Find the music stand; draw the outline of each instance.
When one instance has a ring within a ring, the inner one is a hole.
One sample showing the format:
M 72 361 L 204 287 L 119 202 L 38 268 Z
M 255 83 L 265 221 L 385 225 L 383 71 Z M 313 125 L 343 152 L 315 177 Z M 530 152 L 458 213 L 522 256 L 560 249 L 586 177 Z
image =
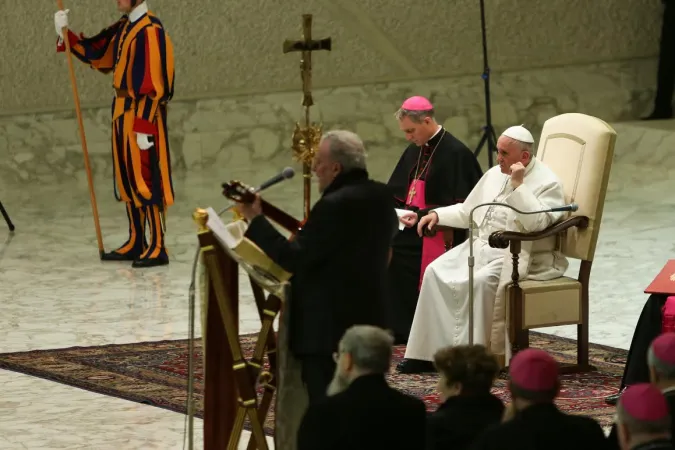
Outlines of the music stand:
M 10 231 L 14 231 L 15 227 L 1 202 L 0 203 L 0 212 L 4 218 L 8 226 Z
M 484 0 L 479 0 L 480 4 L 483 53 L 484 70 L 482 76 L 484 81 L 485 101 L 486 121 L 483 130 L 483 134 L 474 154 L 477 158 L 483 147 L 487 142 L 488 150 L 488 161 L 489 167 L 493 167 L 493 155 L 496 151 L 496 135 L 492 125 L 491 116 L 490 84 L 489 80 L 490 70 L 488 63 L 487 48 L 485 19 L 484 4 Z

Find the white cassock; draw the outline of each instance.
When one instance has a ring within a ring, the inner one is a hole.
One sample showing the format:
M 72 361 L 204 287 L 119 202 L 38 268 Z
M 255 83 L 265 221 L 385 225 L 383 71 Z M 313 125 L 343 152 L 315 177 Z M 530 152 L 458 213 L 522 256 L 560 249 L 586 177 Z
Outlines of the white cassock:
M 489 236 L 496 231 L 536 232 L 542 230 L 563 218 L 567 214 L 562 212 L 522 215 L 506 207 L 485 206 L 475 210 L 473 216 L 476 229 L 474 234 L 474 344 L 485 344 L 494 354 L 510 356 L 505 320 L 505 287 L 511 282 L 512 262 L 509 249 L 491 248 L 488 243 Z M 438 348 L 469 344 L 469 300 L 468 269 L 469 239 L 442 255 L 429 265 L 425 271 L 409 339 L 404 358 L 431 361 Z M 534 211 L 565 205 L 563 186 L 556 175 L 544 164 L 533 157 L 526 170 L 523 184 L 514 190 L 511 185 L 510 176 L 503 174 L 498 165 L 487 171 L 474 188 L 464 203 L 436 209 L 440 225 L 464 229 L 468 229 L 470 210 L 479 204 L 489 202 L 503 202 L 523 211 Z M 523 242 L 519 260 L 520 279 L 548 280 L 562 276 L 568 267 L 568 261 L 558 250 L 556 237 L 535 242 Z

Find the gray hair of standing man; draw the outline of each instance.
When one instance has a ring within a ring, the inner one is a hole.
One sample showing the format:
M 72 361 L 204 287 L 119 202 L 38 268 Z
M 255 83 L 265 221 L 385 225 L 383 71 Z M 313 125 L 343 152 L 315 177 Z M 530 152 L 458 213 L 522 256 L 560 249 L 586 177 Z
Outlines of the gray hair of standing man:
M 381 328 L 369 325 L 355 325 L 348 329 L 343 336 L 339 346 L 339 351 L 350 355 L 354 365 L 360 374 L 371 373 L 384 374 L 389 371 L 393 349 L 394 339 L 391 333 Z
M 357 134 L 347 130 L 333 130 L 326 133 L 322 136 L 322 141 L 327 141 L 329 146 L 330 155 L 333 160 L 341 165 L 344 173 L 354 169 L 361 169 L 366 170 L 366 153 L 364 143 Z
M 401 120 L 407 117 L 414 123 L 419 124 L 423 122 L 425 118 L 429 117 L 430 119 L 435 120 L 435 111 L 433 108 L 425 110 L 411 110 L 400 108 L 394 115 L 397 120 Z

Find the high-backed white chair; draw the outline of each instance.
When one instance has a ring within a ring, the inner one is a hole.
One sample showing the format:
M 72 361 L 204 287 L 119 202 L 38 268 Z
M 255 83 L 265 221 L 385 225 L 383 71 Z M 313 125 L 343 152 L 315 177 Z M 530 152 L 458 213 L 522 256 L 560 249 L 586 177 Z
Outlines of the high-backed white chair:
M 516 263 L 511 284 L 507 286 L 506 322 L 512 355 L 529 346 L 529 329 L 564 325 L 577 325 L 577 364 L 572 367 L 563 367 L 564 372 L 575 372 L 593 370 L 589 363 L 589 286 L 592 262 L 594 258 L 600 227 L 616 138 L 616 131 L 601 119 L 579 113 L 567 113 L 549 119 L 544 124 L 536 157 L 556 173 L 563 184 L 566 202 L 578 204 L 578 210 L 562 221 L 541 232 L 536 233 L 496 232 L 490 238 L 490 246 L 510 249 L 513 257 L 517 258 L 521 242 L 536 240 L 554 235 L 558 236 L 559 248 L 567 258 L 581 260 L 579 275 L 575 278 L 566 276 L 549 281 L 519 280 Z

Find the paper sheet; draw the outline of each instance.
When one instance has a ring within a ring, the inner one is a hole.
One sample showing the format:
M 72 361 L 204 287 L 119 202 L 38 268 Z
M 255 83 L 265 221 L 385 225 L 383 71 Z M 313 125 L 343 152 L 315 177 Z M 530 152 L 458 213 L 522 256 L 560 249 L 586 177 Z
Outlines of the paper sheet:
M 404 215 L 411 212 L 412 211 L 400 209 L 395 209 L 396 214 L 399 219 Z M 405 227 L 405 225 L 399 221 L 399 229 L 400 231 L 404 229 Z
M 230 249 L 236 248 L 241 242 L 244 237 L 244 234 L 246 230 L 246 224 L 242 221 L 235 222 L 228 225 L 225 224 L 212 207 L 206 209 L 208 216 L 207 226 L 221 242 L 225 246 Z

